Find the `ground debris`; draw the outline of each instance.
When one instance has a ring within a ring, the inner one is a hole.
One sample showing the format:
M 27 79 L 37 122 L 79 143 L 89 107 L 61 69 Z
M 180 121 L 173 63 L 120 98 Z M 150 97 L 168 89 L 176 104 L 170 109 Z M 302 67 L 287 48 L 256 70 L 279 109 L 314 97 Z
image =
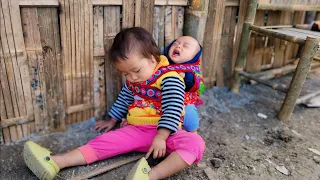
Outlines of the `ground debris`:
M 211 162 L 213 166 L 213 167 L 217 168 L 221 167 L 222 163 L 222 160 L 218 158 L 213 158 L 211 161 Z

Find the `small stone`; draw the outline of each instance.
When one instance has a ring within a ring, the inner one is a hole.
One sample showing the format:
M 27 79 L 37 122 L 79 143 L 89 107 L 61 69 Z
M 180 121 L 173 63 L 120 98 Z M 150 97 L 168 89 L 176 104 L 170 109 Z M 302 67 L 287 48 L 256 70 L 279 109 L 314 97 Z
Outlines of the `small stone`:
M 314 156 L 313 159 L 317 164 L 320 164 L 320 157 L 318 156 Z
M 257 116 L 263 119 L 267 119 L 267 115 L 260 113 L 258 113 Z
M 249 140 L 250 138 L 250 136 L 246 135 L 244 136 L 246 140 Z
M 251 165 L 246 166 L 250 169 L 252 169 L 254 171 L 257 169 L 252 165 Z
M 198 163 L 197 166 L 198 167 L 202 169 L 206 168 L 208 166 L 204 163 Z
M 211 161 L 212 165 L 216 168 L 217 168 L 221 167 L 222 163 L 222 160 L 218 158 L 213 158 Z
M 217 179 L 215 174 L 213 170 L 209 167 L 207 167 L 204 171 L 207 176 L 209 179 L 210 180 L 216 180 Z
M 288 176 L 290 174 L 289 170 L 286 169 L 285 166 L 276 166 L 275 168 L 280 172 L 283 174 Z

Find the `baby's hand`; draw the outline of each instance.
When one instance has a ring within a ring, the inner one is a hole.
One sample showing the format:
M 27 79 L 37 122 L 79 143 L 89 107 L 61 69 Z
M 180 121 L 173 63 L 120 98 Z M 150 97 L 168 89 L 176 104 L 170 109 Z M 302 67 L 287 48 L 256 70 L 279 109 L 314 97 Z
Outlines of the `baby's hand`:
M 185 73 L 184 72 L 180 72 L 179 75 L 183 78 L 185 78 Z
M 122 128 L 128 125 L 128 123 L 127 119 L 122 119 L 122 121 L 120 125 L 120 128 Z
M 96 131 L 101 132 L 102 130 L 106 130 L 104 131 L 107 132 L 109 131 L 116 125 L 117 121 L 116 119 L 111 118 L 111 119 L 106 121 L 104 120 L 96 122 L 96 123 L 93 128 Z

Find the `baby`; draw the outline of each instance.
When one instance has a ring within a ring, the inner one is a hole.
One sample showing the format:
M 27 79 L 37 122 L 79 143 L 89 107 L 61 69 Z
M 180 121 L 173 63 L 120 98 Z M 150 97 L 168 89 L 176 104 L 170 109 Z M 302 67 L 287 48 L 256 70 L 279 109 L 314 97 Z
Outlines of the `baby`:
M 202 52 L 202 48 L 197 41 L 197 40 L 190 36 L 181 36 L 175 40 L 170 44 L 166 48 L 164 54 L 168 59 L 171 66 L 175 66 L 180 69 L 176 69 L 180 76 L 184 78 L 185 84 L 185 88 L 186 96 L 190 95 L 194 101 L 190 104 L 186 104 L 185 111 L 184 121 L 183 125 L 185 130 L 193 132 L 196 132 L 199 126 L 199 119 L 198 112 L 196 106 L 203 103 L 200 98 L 200 94 L 204 91 L 203 79 L 200 70 L 200 57 Z

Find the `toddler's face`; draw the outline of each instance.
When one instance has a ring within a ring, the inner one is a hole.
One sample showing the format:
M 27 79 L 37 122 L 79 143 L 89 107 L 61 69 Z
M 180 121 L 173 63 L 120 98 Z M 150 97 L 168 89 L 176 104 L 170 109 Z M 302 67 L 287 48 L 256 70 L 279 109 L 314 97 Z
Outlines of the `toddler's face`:
M 128 59 L 122 60 L 123 59 L 118 60 L 115 64 L 116 68 L 124 75 L 129 82 L 133 82 L 135 83 L 139 82 L 143 82 L 149 79 L 153 73 L 154 70 L 157 64 L 158 64 L 154 57 L 150 58 L 141 58 L 141 56 L 139 55 L 135 55 L 138 53 L 133 53 L 128 55 Z
M 169 56 L 172 61 L 178 64 L 180 64 L 186 62 L 190 60 L 197 54 L 200 49 L 200 47 L 197 41 L 193 37 L 187 36 L 181 36 L 183 37 L 179 37 L 171 46 L 169 50 Z

